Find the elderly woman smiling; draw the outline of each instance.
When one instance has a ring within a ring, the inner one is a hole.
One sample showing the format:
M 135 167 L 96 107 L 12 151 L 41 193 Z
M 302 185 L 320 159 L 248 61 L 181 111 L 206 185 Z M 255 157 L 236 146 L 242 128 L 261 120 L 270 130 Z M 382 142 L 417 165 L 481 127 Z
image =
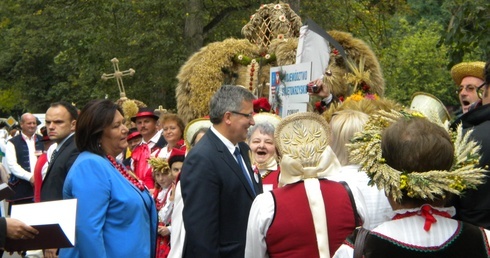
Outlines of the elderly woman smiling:
M 77 198 L 78 202 L 76 222 L 76 242 L 74 248 L 60 250 L 60 257 L 154 257 L 155 251 L 157 217 L 155 204 L 150 194 L 143 184 L 131 171 L 127 171 L 124 166 L 115 161 L 115 157 L 121 153 L 128 145 L 126 138 L 129 131 L 124 124 L 124 119 L 122 111 L 117 105 L 108 100 L 97 100 L 89 103 L 82 110 L 76 125 L 75 139 L 80 154 L 70 170 L 64 184 L 63 194 L 65 199 Z
M 274 134 L 275 128 L 273 124 L 269 122 L 260 122 L 249 129 L 248 137 L 248 141 L 252 154 L 252 158 L 254 174 L 261 177 L 264 191 L 268 191 L 277 188 L 280 169 L 277 163 L 276 147 L 275 145 Z

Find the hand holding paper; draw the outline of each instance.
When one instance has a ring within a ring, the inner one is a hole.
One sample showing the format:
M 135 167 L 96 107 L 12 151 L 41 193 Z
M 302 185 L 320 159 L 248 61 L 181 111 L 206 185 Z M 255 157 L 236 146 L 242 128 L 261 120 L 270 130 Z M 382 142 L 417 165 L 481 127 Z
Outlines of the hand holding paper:
M 34 228 L 30 226 L 19 220 L 12 218 L 6 218 L 7 232 L 7 238 L 16 239 L 32 239 L 40 232 Z
M 70 200 L 53 201 L 19 205 L 12 205 L 11 217 L 21 221 L 31 226 L 35 230 L 39 232 L 34 238 L 30 238 L 35 231 L 30 230 L 17 231 L 14 239 L 7 238 L 5 246 L 5 250 L 10 251 L 28 250 L 71 247 L 75 244 L 75 230 L 77 199 L 68 199 Z M 25 238 L 22 238 L 20 233 L 25 234 Z

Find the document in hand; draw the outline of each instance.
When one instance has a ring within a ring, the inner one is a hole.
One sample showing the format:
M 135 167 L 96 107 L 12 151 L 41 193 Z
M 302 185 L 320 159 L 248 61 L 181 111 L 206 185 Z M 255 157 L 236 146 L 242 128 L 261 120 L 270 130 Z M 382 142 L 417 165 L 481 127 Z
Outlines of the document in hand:
M 75 232 L 77 199 L 69 199 L 67 200 L 44 202 L 29 204 L 13 205 L 10 217 L 20 220 L 29 225 L 37 229 L 40 233 L 33 239 L 21 239 L 15 240 L 7 238 L 5 245 L 5 250 L 10 251 L 19 251 L 43 249 L 73 247 L 75 243 Z

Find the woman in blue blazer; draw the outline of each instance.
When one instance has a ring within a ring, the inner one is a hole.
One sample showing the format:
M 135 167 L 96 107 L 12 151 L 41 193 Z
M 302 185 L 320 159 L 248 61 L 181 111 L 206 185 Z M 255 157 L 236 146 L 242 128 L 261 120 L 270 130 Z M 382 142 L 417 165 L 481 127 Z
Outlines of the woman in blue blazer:
M 115 161 L 115 157 L 121 153 L 127 146 L 126 138 L 128 131 L 120 108 L 109 100 L 98 100 L 87 104 L 81 112 L 76 127 L 76 144 L 81 153 L 71 168 L 65 181 L 63 193 L 65 199 L 78 198 L 76 225 L 76 242 L 73 248 L 61 249 L 59 257 L 82 258 L 125 257 L 129 258 L 138 257 L 155 257 L 155 250 L 157 217 L 155 205 L 151 196 L 141 181 L 136 178 L 132 172 L 126 170 L 124 166 Z

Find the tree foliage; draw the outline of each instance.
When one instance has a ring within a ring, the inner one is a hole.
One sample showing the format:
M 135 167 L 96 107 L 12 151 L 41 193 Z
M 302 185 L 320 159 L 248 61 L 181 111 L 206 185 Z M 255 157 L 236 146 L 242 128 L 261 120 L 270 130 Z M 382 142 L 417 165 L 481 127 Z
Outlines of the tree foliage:
M 9 91 L 19 91 L 20 97 L 15 104 L 7 105 L 0 103 L 0 108 L 4 109 L 16 108 L 33 112 L 44 112 L 50 102 L 62 99 L 82 105 L 91 99 L 108 97 L 116 100 L 119 96 L 115 80 L 101 81 L 101 74 L 114 72 L 110 60 L 114 57 L 118 57 L 122 71 L 131 67 L 137 71 L 133 78 L 124 78 L 128 97 L 142 100 L 149 105 L 175 106 L 174 93 L 175 75 L 186 56 L 182 41 L 182 32 L 184 14 L 181 1 L 171 0 L 165 2 L 157 1 L 106 1 L 96 0 L 74 1 L 54 1 L 8 0 L 0 3 L 3 20 L 0 29 L 1 39 L 0 68 L 2 76 L 0 83 L 0 90 Z
M 406 19 L 399 19 L 397 24 L 394 28 L 390 47 L 384 48 L 381 53 L 381 63 L 384 68 L 384 72 L 387 88 L 386 94 L 389 98 L 397 100 L 403 104 L 408 105 L 414 92 L 426 92 L 434 95 L 447 105 L 457 105 L 457 99 L 454 93 L 456 88 L 450 77 L 449 73 L 446 66 L 447 62 L 446 58 L 447 48 L 444 46 L 436 47 L 440 36 L 438 32 L 441 26 L 439 23 L 421 19 L 415 26 L 411 26 Z
M 446 12 L 444 18 L 445 28 L 442 32 L 440 43 L 448 46 L 448 53 L 449 63 L 448 68 L 464 60 L 487 60 L 490 56 L 489 48 L 490 44 L 489 30 L 490 26 L 490 1 L 486 0 L 476 0 L 472 1 L 458 0 L 446 0 L 443 5 L 443 8 Z
M 160 105 L 172 109 L 176 107 L 175 98 L 176 76 L 180 67 L 190 55 L 204 45 L 230 37 L 241 38 L 241 29 L 260 5 L 270 1 L 244 0 L 168 0 L 164 1 L 148 0 L 85 0 L 71 1 L 51 0 L 2 0 L 0 7 L 0 111 L 45 112 L 50 102 L 61 100 L 77 103 L 80 108 L 91 99 L 108 97 L 114 101 L 120 96 L 114 80 L 101 81 L 101 74 L 114 72 L 110 60 L 114 57 L 120 59 L 120 70 L 136 69 L 136 75 L 123 78 L 128 98 L 141 100 L 153 107 Z M 292 0 L 287 2 L 299 9 L 298 13 L 303 19 L 311 18 L 326 30 L 336 29 L 349 32 L 370 44 L 380 59 L 386 78 L 388 96 L 406 103 L 414 90 L 428 91 L 448 103 L 455 103 L 448 71 L 452 64 L 461 60 L 474 58 L 481 59 L 486 58 L 490 39 L 485 33 L 490 26 L 489 2 L 485 0 L 466 1 L 462 0 L 344 0 L 338 1 Z

